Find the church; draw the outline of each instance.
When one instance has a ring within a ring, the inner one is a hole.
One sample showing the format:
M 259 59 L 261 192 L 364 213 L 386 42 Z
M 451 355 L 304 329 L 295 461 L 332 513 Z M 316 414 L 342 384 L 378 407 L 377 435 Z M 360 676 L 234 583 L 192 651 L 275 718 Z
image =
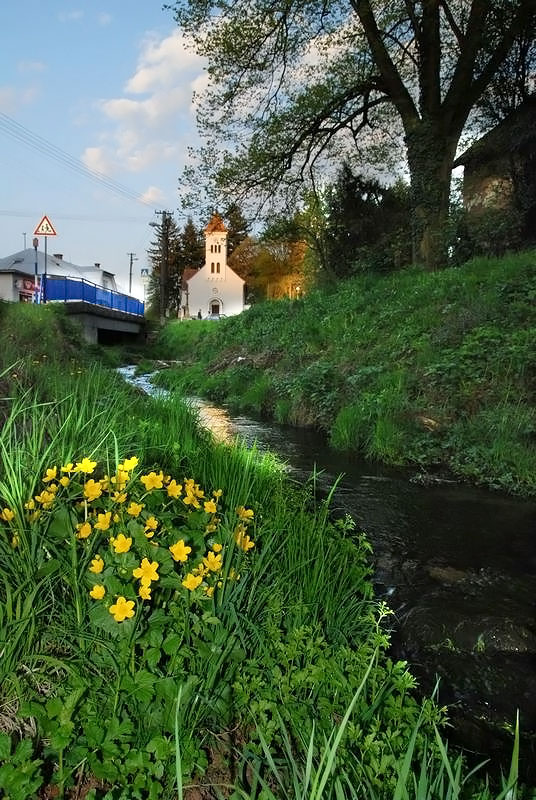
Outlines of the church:
M 227 263 L 227 230 L 220 215 L 215 212 L 205 229 L 205 265 L 199 269 L 186 269 L 183 275 L 181 305 L 185 317 L 233 316 L 244 311 L 244 280 L 237 275 Z

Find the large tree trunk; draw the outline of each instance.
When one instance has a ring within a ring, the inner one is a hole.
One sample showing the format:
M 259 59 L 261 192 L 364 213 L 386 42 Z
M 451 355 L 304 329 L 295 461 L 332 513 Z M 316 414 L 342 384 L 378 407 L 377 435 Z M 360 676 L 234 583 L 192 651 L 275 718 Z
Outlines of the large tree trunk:
M 410 175 L 413 230 L 413 247 L 415 259 L 429 270 L 435 270 L 445 266 L 447 261 L 447 231 L 452 167 L 458 139 L 458 135 L 445 136 L 442 131 L 438 131 L 439 124 L 419 122 L 406 135 L 406 142 Z

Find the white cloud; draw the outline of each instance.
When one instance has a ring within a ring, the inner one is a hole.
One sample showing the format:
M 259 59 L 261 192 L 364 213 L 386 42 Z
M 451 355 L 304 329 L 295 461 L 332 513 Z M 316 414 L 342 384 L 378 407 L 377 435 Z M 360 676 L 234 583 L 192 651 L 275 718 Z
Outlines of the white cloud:
M 146 189 L 146 191 L 141 195 L 140 199 L 144 202 L 153 205 L 163 204 L 165 202 L 166 198 L 165 194 L 162 190 L 155 186 L 151 186 Z
M 58 20 L 62 23 L 66 23 L 79 20 L 83 18 L 84 14 L 84 10 L 70 10 L 72 11 L 60 12 L 58 15 Z
M 102 12 L 98 15 L 97 20 L 99 25 L 103 27 L 107 26 L 111 23 L 113 18 L 112 15 L 106 12 Z
M 38 73 L 42 72 L 46 69 L 46 65 L 42 62 L 36 61 L 20 61 L 17 65 L 17 69 L 19 73 L 23 74 L 34 73 Z
M 86 148 L 82 158 L 87 167 L 109 174 L 121 172 L 137 173 L 170 164 L 175 177 L 184 163 L 188 146 L 194 137 L 192 93 L 202 89 L 206 81 L 202 60 L 186 48 L 184 38 L 176 31 L 159 40 L 154 34 L 147 37 L 142 45 L 136 69 L 125 85 L 123 96 L 99 100 L 98 107 L 103 116 L 103 126 L 98 145 Z M 166 199 L 161 194 L 156 200 L 162 202 Z M 154 186 L 146 191 L 154 191 Z
M 16 88 L 7 86 L 3 87 L 0 86 L 0 110 L 6 113 L 11 113 L 21 106 L 31 103 L 35 98 L 38 90 L 34 87 Z

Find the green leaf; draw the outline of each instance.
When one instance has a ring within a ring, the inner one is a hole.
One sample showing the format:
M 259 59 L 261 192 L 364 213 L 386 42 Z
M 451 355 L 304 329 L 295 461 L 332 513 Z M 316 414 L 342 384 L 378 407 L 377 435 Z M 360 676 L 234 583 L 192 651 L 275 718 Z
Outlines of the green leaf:
M 11 751 L 11 737 L 7 734 L 0 731 L 0 761 L 7 761 L 10 755 Z
M 181 646 L 183 641 L 183 637 L 176 633 L 170 633 L 165 639 L 162 645 L 162 649 L 167 655 L 171 655 L 178 651 Z

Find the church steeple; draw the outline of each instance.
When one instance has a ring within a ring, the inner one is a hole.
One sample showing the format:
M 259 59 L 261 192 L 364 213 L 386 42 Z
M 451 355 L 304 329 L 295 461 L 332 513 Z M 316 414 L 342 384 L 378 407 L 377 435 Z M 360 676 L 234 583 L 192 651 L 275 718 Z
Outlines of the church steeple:
M 205 262 L 209 271 L 210 277 L 215 279 L 224 278 L 227 266 L 227 239 L 228 233 L 220 214 L 214 213 L 205 229 Z

